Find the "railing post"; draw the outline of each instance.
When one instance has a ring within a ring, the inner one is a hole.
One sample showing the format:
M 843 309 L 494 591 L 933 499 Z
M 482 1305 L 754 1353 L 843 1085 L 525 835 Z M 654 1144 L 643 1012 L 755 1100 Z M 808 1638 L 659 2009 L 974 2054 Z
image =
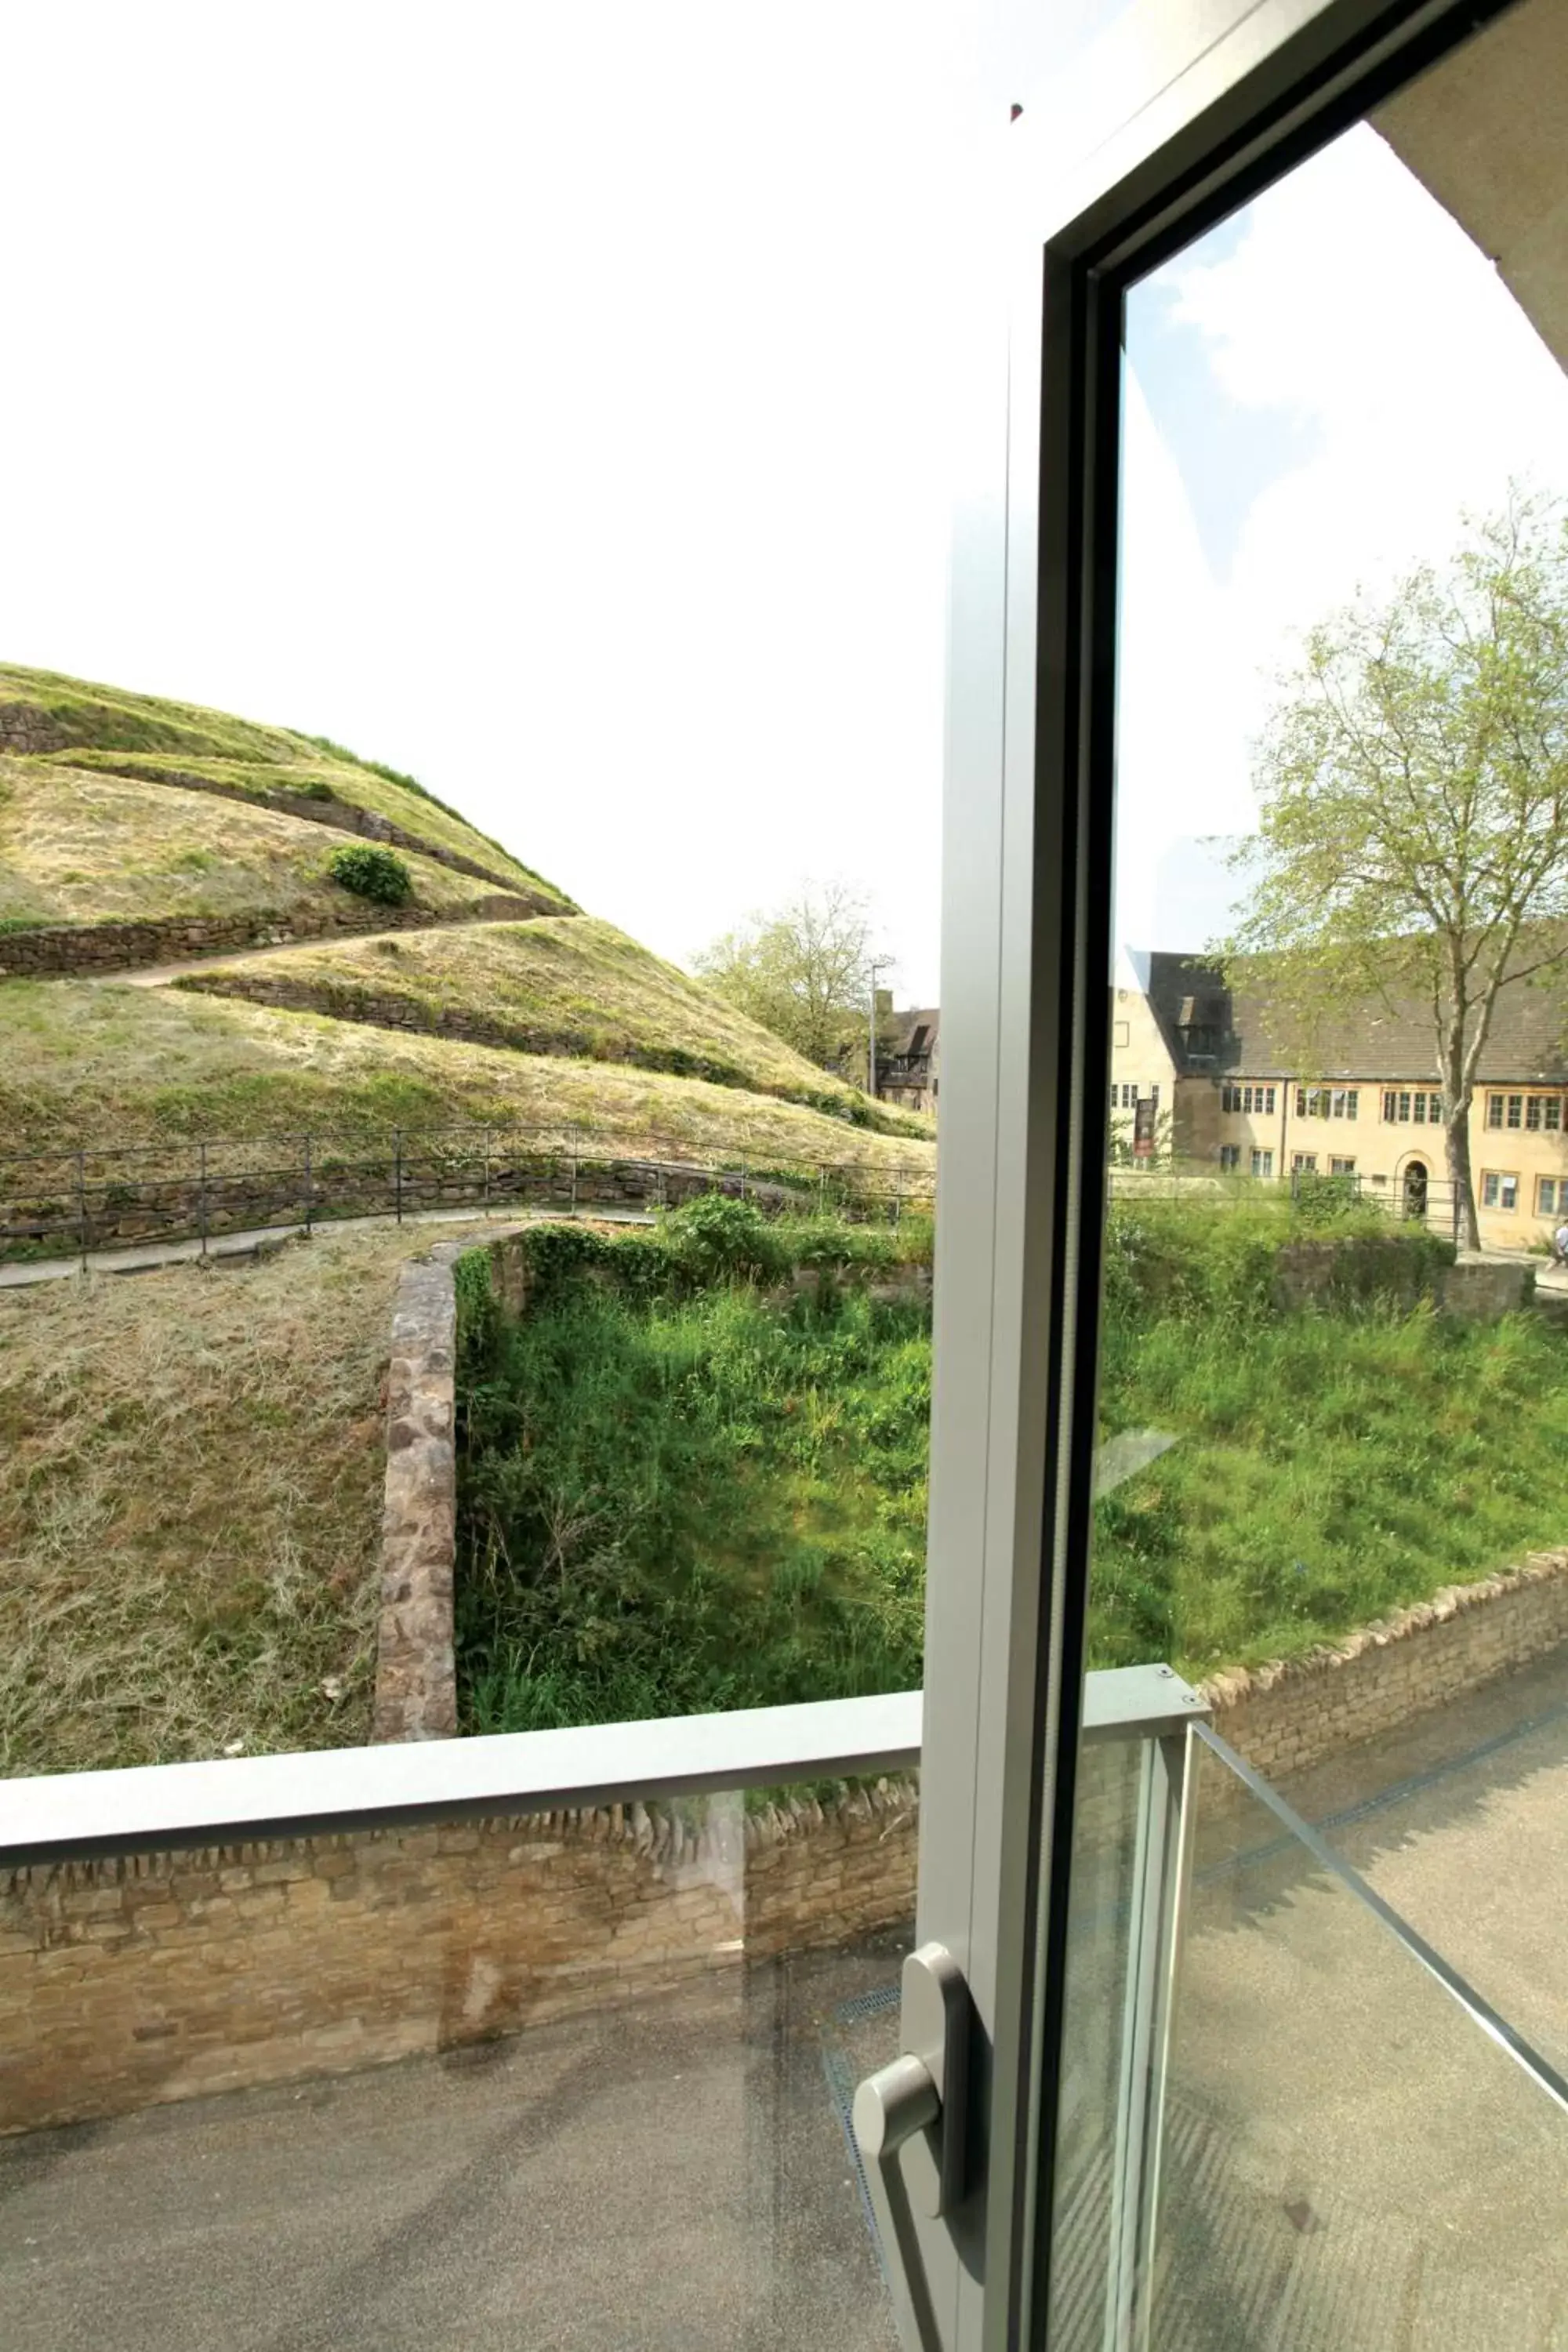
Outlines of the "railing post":
M 395 1196 L 396 1222 L 400 1224 L 403 1221 L 403 1131 L 400 1126 L 395 1129 Z
M 1191 1869 L 1194 1767 L 1192 1735 L 1187 1728 L 1143 1738 L 1129 1925 L 1111 2207 L 1104 2352 L 1152 2352 L 1154 2263 L 1158 2237 L 1168 2070 L 1177 1975 Z
M 85 1151 L 79 1149 L 75 1156 L 79 1219 L 79 1234 L 81 1272 L 85 1274 L 88 1269 L 88 1217 L 85 1179 Z
M 207 1149 L 205 1138 L 198 1144 L 198 1224 L 201 1244 L 201 1256 L 205 1260 L 208 1254 L 209 1213 L 208 1205 Z
M 571 1182 L 570 1203 L 572 1213 L 575 1214 L 578 1203 L 579 1165 L 579 1139 L 577 1125 L 574 1123 L 571 1129 Z
M 489 1210 L 491 1177 L 491 1132 L 488 1124 L 483 1129 L 483 1150 L 484 1153 L 482 1202 L 487 1215 Z
M 743 1201 L 746 1196 L 747 1165 L 746 1159 L 742 1156 L 740 1166 L 740 1189 L 739 1197 Z
M 308 1235 L 313 1232 L 313 1175 L 310 1135 L 307 1132 L 302 1138 L 304 1186 L 305 1229 Z

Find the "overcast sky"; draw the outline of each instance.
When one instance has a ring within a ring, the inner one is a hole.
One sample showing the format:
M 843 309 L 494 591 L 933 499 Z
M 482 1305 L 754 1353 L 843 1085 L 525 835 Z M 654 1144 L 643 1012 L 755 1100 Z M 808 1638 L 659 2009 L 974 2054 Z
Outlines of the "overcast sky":
M 592 907 L 678 961 L 804 875 L 865 881 L 905 999 L 936 995 L 949 283 L 975 130 L 1005 139 L 994 90 L 979 107 L 968 7 L 799 0 L 785 13 L 734 5 L 458 5 L 63 4 L 6 13 L 0 205 L 7 223 L 0 656 L 321 731 L 413 772 Z M 1193 945 L 1223 919 L 1223 894 L 1183 838 L 1249 823 L 1246 741 L 1291 635 L 1366 576 L 1450 541 L 1460 505 L 1494 503 L 1510 470 L 1563 487 L 1568 406 L 1563 379 L 1483 260 L 1368 131 L 1359 131 L 1136 294 L 1131 304 L 1121 932 L 1139 944 Z

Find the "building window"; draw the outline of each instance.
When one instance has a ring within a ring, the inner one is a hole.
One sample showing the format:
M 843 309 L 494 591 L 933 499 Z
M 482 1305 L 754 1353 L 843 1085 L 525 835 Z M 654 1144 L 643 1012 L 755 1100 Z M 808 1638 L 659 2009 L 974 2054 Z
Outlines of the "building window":
M 1219 1158 L 1221 1172 L 1235 1172 L 1239 1166 L 1240 1146 L 1226 1144 L 1220 1147 Z
M 1542 1098 L 1537 1096 L 1530 1096 L 1525 1106 L 1525 1126 L 1529 1131 L 1540 1131 L 1542 1124 Z
M 1486 1124 L 1489 1129 L 1501 1129 L 1503 1122 L 1503 1098 L 1500 1095 L 1489 1094 L 1487 1100 Z
M 1543 1177 L 1537 1179 L 1537 1214 L 1549 1215 L 1554 1213 L 1560 1205 L 1568 1210 L 1568 1180 L 1563 1180 L 1560 1193 L 1557 1179 Z
M 1330 1163 L 1331 1174 L 1337 1176 L 1347 1176 L 1354 1173 L 1356 1162 L 1353 1157 L 1331 1157 Z
M 1149 1099 L 1156 1117 L 1158 1113 L 1160 1096 L 1160 1087 L 1156 1084 L 1150 1088 Z
M 1227 1082 L 1222 1086 L 1222 1111 L 1234 1114 L 1259 1115 L 1271 1114 L 1276 1110 L 1277 1087 Z
M 1546 1132 L 1561 1132 L 1563 1107 L 1562 1098 L 1557 1097 L 1543 1097 L 1543 1122 Z
M 1507 1097 L 1506 1127 L 1510 1129 L 1519 1129 L 1521 1126 L 1523 1105 L 1523 1096 L 1510 1093 Z
M 1251 1173 L 1254 1178 L 1271 1178 L 1273 1173 L 1273 1153 L 1271 1150 L 1254 1149 L 1251 1153 Z
M 1221 1088 L 1221 1104 L 1222 1113 L 1229 1115 L 1240 1111 L 1240 1087 L 1229 1082 L 1225 1082 Z
M 1518 1204 L 1518 1174 L 1495 1172 L 1483 1173 L 1482 1206 L 1510 1213 L 1515 1211 Z
M 1299 1151 L 1292 1154 L 1292 1170 L 1297 1172 L 1314 1172 L 1317 1168 L 1317 1153 Z
M 1410 1093 L 1402 1091 L 1398 1097 L 1398 1118 L 1401 1122 L 1410 1121 L 1412 1114 L 1412 1098 Z

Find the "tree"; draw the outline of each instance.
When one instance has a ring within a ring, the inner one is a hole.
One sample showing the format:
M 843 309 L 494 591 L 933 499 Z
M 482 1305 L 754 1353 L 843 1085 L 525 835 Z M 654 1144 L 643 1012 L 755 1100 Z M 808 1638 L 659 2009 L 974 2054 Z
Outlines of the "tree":
M 1250 911 L 1224 956 L 1234 986 L 1258 955 L 1268 957 L 1268 992 L 1309 1054 L 1322 1022 L 1355 996 L 1420 1007 L 1429 1022 L 1460 1241 L 1479 1244 L 1468 1123 L 1478 1069 L 1502 992 L 1560 977 L 1568 952 L 1568 523 L 1558 508 L 1515 493 L 1502 514 L 1473 526 L 1447 566 L 1417 568 L 1378 606 L 1363 599 L 1315 630 L 1259 746 L 1260 831 L 1231 861 L 1247 878 Z
M 830 1066 L 859 1043 L 862 1064 L 868 1007 L 870 934 L 866 897 L 842 882 L 804 886 L 797 895 L 771 914 L 757 913 L 696 957 L 695 969 L 734 1007 L 770 1029 L 815 1064 Z

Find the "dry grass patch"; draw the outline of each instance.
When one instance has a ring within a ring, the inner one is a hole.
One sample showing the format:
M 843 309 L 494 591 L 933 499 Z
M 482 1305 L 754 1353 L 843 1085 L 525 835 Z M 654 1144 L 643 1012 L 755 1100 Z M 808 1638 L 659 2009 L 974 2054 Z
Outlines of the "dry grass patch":
M 384 1447 L 381 1392 L 397 1270 L 443 1229 L 319 1236 L 256 1265 L 174 1267 L 136 1277 L 89 1276 L 0 1295 L 0 1769 L 10 1775 L 212 1757 L 242 1743 L 247 1752 L 354 1744 L 369 1738 Z
M 542 878 L 406 774 L 378 762 L 363 760 L 336 743 L 197 706 L 83 681 L 63 675 L 0 664 L 0 723 L 10 713 L 27 721 L 28 751 L 55 751 L 64 766 L 101 763 L 181 769 L 255 788 L 309 790 L 313 783 L 326 783 L 334 795 L 493 866 L 498 857 L 520 879 L 538 887 Z
M 832 1164 L 931 1181 L 935 1150 L 929 1141 L 868 1131 L 774 1097 L 605 1063 L 533 1057 L 505 1050 L 374 1029 L 306 1013 L 276 1012 L 170 990 L 53 981 L 0 985 L 0 1153 L 189 1138 L 248 1138 L 313 1132 L 345 1138 L 385 1139 L 395 1125 L 411 1130 L 464 1124 L 559 1129 L 569 1122 L 620 1155 L 656 1155 L 720 1162 Z
M 58 923 L 262 912 L 298 922 L 319 916 L 323 927 L 352 900 L 327 871 L 344 837 L 268 809 L 61 766 L 37 757 L 0 757 L 0 919 Z M 406 853 L 419 904 L 455 921 L 494 891 L 493 886 Z
M 869 1109 L 863 1095 L 804 1059 L 766 1029 L 735 1011 L 706 985 L 662 961 L 606 922 L 586 917 L 543 917 L 527 922 L 341 941 L 202 969 L 181 985 L 267 1003 L 273 990 L 337 1018 L 423 1026 L 434 1033 L 470 1027 L 483 1041 L 521 1051 L 626 1062 L 777 1095 L 919 1137 L 930 1137 L 930 1123 L 907 1114 Z

